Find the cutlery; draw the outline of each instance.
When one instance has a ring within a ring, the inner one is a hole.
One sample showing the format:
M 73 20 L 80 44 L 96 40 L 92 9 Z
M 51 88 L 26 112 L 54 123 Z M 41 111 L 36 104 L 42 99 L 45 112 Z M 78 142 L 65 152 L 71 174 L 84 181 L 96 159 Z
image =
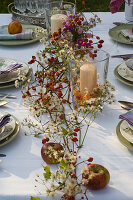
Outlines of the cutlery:
M 2 97 L 15 99 L 18 98 L 16 96 L 8 94 L 0 93 L 0 97 Z M 5 96 L 6 96 L 7 97 L 5 97 Z
M 113 22 L 113 24 L 117 26 L 122 25 L 126 25 L 128 23 L 118 22 Z
M 123 54 L 121 55 L 116 55 L 110 56 L 113 58 L 132 58 L 133 56 L 133 54 Z
M 4 154 L 0 154 L 0 157 L 6 157 L 6 155 Z
M 0 106 L 3 106 L 7 104 L 9 102 L 5 100 L 0 100 Z
M 123 105 L 121 107 L 127 110 L 129 110 L 133 109 L 133 103 L 132 102 L 122 101 L 117 101 L 121 104 Z

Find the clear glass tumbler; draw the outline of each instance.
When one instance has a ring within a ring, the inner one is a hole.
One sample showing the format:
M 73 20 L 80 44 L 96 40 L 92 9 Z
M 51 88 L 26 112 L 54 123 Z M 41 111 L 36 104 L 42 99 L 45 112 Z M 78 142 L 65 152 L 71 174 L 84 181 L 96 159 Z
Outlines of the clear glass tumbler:
M 46 4 L 45 7 L 45 11 L 46 27 L 49 35 L 50 34 L 54 32 L 58 31 L 58 28 L 62 28 L 62 22 L 66 19 L 69 14 L 75 14 L 75 4 L 71 3 L 71 2 L 55 1 L 51 1 L 51 2 Z
M 130 0 L 130 4 L 128 1 L 129 0 L 125 0 L 125 17 L 127 21 L 133 22 L 133 0 Z
M 73 53 L 68 54 L 68 63 L 69 67 L 71 84 L 72 88 L 72 98 L 74 105 L 75 103 L 75 93 L 83 97 L 87 92 L 87 94 L 92 92 L 94 88 L 101 87 L 106 82 L 107 78 L 109 62 L 109 54 L 105 51 L 98 49 L 94 51 L 97 52 L 95 57 L 92 58 L 92 53 L 87 53 L 83 56 L 79 53 L 83 51 L 79 50 L 73 51 Z
M 14 5 L 16 9 L 22 13 L 24 13 L 26 10 L 26 0 L 14 0 Z

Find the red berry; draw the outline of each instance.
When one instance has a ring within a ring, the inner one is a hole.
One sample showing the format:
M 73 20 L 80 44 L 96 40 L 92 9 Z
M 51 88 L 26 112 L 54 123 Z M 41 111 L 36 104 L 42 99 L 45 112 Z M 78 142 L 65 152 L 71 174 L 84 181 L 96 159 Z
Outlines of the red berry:
M 77 175 L 74 173 L 73 173 L 71 174 L 71 178 L 73 178 Z
M 62 99 L 62 103 L 66 103 L 66 99 Z
M 77 24 L 80 25 L 81 25 L 81 21 L 77 21 Z
M 58 117 L 62 120 L 65 118 L 63 117 L 65 116 L 61 115 Z
M 75 136 L 77 136 L 77 133 L 75 132 L 72 134 Z
M 73 137 L 72 140 L 73 142 L 77 142 L 79 140 L 75 137 Z
M 26 95 L 24 94 L 23 93 L 22 98 L 26 98 Z
M 62 94 L 62 92 L 60 91 L 58 91 L 58 97 L 61 98 Z
M 90 156 L 87 161 L 90 162 L 94 161 L 93 160 L 92 156 L 91 158 Z
M 47 141 L 47 139 L 45 137 L 43 140 L 42 138 L 42 142 L 44 145 Z
M 45 53 L 43 53 L 42 56 L 45 57 Z
M 97 37 L 95 38 L 99 40 L 101 38 L 99 36 L 95 36 Z
M 86 46 L 86 42 L 84 42 L 83 41 L 82 46 Z
M 98 48 L 102 48 L 102 44 L 98 44 Z
M 37 89 L 33 86 L 32 85 L 32 90 L 36 90 Z
M 51 40 L 52 45 L 54 42 L 54 40 Z
M 31 57 L 33 58 L 31 59 L 36 60 L 36 57 L 34 56 Z
M 74 131 L 77 132 L 81 129 L 78 128 L 75 128 Z
M 94 50 L 94 53 L 97 53 L 97 50 Z
M 55 54 L 55 50 L 52 50 L 51 53 L 54 54 Z
M 82 1 L 82 5 L 85 5 L 85 1 Z
M 59 76 L 60 75 L 59 72 L 56 72 L 56 76 Z
M 31 59 L 28 63 L 28 64 L 32 64 L 33 63 Z
M 100 40 L 99 43 L 104 43 L 104 41 L 102 40 Z
M 49 140 L 49 138 L 46 138 L 47 143 Z
M 50 60 L 50 62 L 54 62 L 54 57 L 51 57 Z

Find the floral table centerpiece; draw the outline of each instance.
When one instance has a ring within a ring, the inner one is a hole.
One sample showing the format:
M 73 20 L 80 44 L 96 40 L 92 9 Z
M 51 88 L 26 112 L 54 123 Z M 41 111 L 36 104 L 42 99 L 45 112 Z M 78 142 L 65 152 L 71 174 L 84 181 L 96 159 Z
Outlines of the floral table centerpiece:
M 57 194 L 63 199 L 72 200 L 79 199 L 88 199 L 87 190 L 90 189 L 100 189 L 104 187 L 108 184 L 110 176 L 108 170 L 102 166 L 97 164 L 89 164 L 93 161 L 93 157 L 87 157 L 84 161 L 78 154 L 84 143 L 89 127 L 96 117 L 97 113 L 102 111 L 104 103 L 110 103 L 114 102 L 114 98 L 111 92 L 115 89 L 106 80 L 100 87 L 96 85 L 87 101 L 90 100 L 89 104 L 84 101 L 83 100 L 81 105 L 77 105 L 73 106 L 71 95 L 72 88 L 71 84 L 68 59 L 68 52 L 70 56 L 76 49 L 81 50 L 75 54 L 81 59 L 83 58 L 86 52 L 90 54 L 92 59 L 97 56 L 97 52 L 93 50 L 94 46 L 101 48 L 103 41 L 92 33 L 91 28 L 101 21 L 99 17 L 96 15 L 87 22 L 84 16 L 79 14 L 75 15 L 70 14 L 63 24 L 63 30 L 59 29 L 58 32 L 54 32 L 48 39 L 47 35 L 44 39 L 45 43 L 44 50 L 37 53 L 38 59 L 34 55 L 29 62 L 29 64 L 37 63 L 37 70 L 33 81 L 27 82 L 23 88 L 22 97 L 24 100 L 24 105 L 28 105 L 37 121 L 36 123 L 26 118 L 23 123 L 24 126 L 28 126 L 30 130 L 30 133 L 37 137 L 43 137 L 42 141 L 43 145 L 41 151 L 42 157 L 45 162 L 44 168 L 43 178 L 38 174 L 36 180 L 37 184 L 41 180 L 45 186 L 47 194 L 53 197 Z M 57 169 L 52 171 L 49 165 L 45 164 L 56 164 Z M 45 115 L 48 119 L 47 121 L 43 118 Z M 32 200 L 40 198 L 31 197 Z M 79 71 L 79 68 L 75 69 Z

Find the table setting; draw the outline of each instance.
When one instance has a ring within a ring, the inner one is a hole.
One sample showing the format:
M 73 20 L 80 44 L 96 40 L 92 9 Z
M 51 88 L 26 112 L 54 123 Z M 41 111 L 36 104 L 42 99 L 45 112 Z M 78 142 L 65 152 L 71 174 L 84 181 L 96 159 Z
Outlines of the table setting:
M 132 199 L 133 194 L 132 187 L 132 182 L 133 174 L 132 170 L 133 158 L 133 75 L 132 32 L 133 24 L 127 22 L 128 18 L 124 16 L 124 12 L 117 12 L 122 3 L 115 4 L 117 0 L 110 1 L 110 9 L 112 13 L 98 12 L 94 13 L 88 12 L 76 12 L 76 7 L 74 3 L 61 1 L 53 2 L 45 2 L 45 7 L 42 12 L 37 6 L 42 5 L 38 3 L 32 7 L 36 6 L 35 12 L 28 7 L 24 10 L 20 10 L 19 5 L 14 1 L 15 8 L 20 15 L 30 15 L 29 12 L 36 14 L 36 18 L 44 17 L 45 21 L 42 26 L 38 23 L 29 23 L 27 19 L 27 24 L 15 19 L 14 13 L 10 14 L 0 14 L 1 19 L 0 24 L 0 162 L 0 200 L 22 200 L 27 199 L 31 200 L 54 199 L 71 200 L 88 199 L 101 200 L 106 199 L 110 200 L 115 199 L 128 200 Z M 124 6 L 131 6 L 133 2 L 127 1 Z M 86 2 L 81 0 L 81 3 L 85 8 Z M 116 22 L 121 23 L 118 25 L 112 24 Z

